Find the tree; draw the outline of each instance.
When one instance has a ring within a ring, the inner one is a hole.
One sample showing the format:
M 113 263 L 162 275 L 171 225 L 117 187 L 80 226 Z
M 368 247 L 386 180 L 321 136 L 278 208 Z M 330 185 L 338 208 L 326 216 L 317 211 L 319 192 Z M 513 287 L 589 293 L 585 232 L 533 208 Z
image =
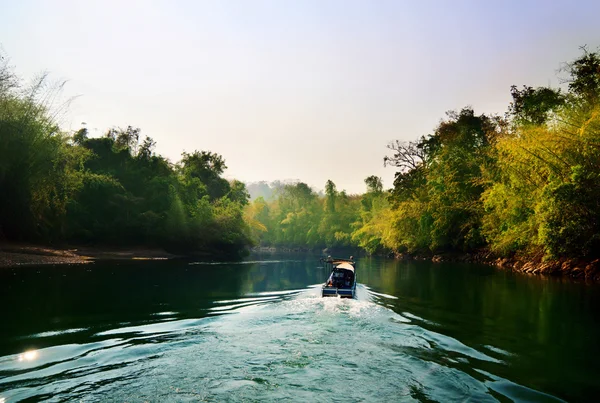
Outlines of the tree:
M 447 112 L 447 119 L 441 122 L 432 135 L 421 137 L 420 141 L 406 143 L 396 142 L 393 149 L 397 152 L 392 159 L 388 157 L 386 162 L 392 161 L 400 170 L 396 173 L 393 190 L 390 195 L 390 201 L 396 212 L 390 226 L 404 229 L 398 232 L 400 239 L 390 244 L 403 245 L 409 250 L 413 251 L 418 248 L 425 248 L 431 251 L 449 249 L 471 249 L 482 245 L 483 239 L 480 234 L 482 207 L 479 199 L 484 189 L 482 185 L 482 168 L 494 162 L 489 154 L 490 143 L 497 130 L 497 121 L 485 115 L 476 115 L 469 106 L 457 112 L 453 111 Z
M 385 156 L 384 159 L 384 166 L 389 164 L 399 168 L 400 172 L 404 172 L 416 169 L 425 162 L 427 155 L 426 141 L 423 136 L 419 142 L 405 142 L 397 140 L 388 144 L 387 148 L 393 151 L 394 153 L 391 157 Z
M 239 254 L 252 244 L 250 228 L 244 219 L 243 208 L 247 203 L 248 194 L 243 183 L 236 181 L 229 182 L 221 176 L 226 167 L 222 156 L 207 151 L 185 154 L 180 166 L 174 166 L 166 159 L 154 153 L 156 143 L 147 136 L 140 146 L 140 128 L 112 128 L 102 138 L 91 138 L 86 128 L 82 128 L 69 137 L 57 126 L 52 101 L 62 84 L 52 86 L 45 75 L 40 76 L 29 88 L 23 90 L 19 81 L 8 66 L 5 57 L 0 56 L 0 237 L 8 240 L 45 241 L 65 241 L 77 244 L 90 242 L 106 244 L 160 246 L 179 252 L 197 252 L 205 254 Z
M 52 99 L 60 90 L 60 85 L 54 86 L 49 82 L 46 75 L 40 76 L 26 92 L 17 91 L 20 82 L 4 64 L 0 64 L 0 156 L 0 235 L 9 239 L 49 241 L 57 237 L 63 230 L 63 221 L 68 204 L 81 185 L 81 174 L 79 169 L 90 154 L 79 148 L 68 145 L 68 136 L 62 132 L 54 120 L 48 99 Z
M 181 170 L 184 176 L 188 180 L 198 179 L 206 188 L 206 190 L 211 200 L 215 200 L 224 196 L 230 191 L 230 187 L 229 182 L 220 176 L 227 167 L 223 158 L 218 154 L 207 151 L 196 151 L 192 154 L 182 153 Z
M 562 70 L 567 72 L 570 76 L 565 80 L 568 84 L 570 93 L 577 101 L 592 105 L 596 104 L 600 98 L 600 52 L 589 52 L 586 46 L 581 47 L 583 55 L 572 62 L 564 64 Z
M 378 194 L 382 193 L 383 189 L 383 186 L 381 178 L 377 176 L 373 175 L 368 177 L 367 176 L 364 181 L 367 186 L 367 193 L 373 193 Z
M 140 159 L 148 161 L 153 155 L 154 150 L 156 146 L 156 142 L 151 138 L 146 136 L 142 144 L 139 148 L 137 155 L 137 158 Z
M 82 128 L 80 129 L 74 133 L 72 137 L 73 143 L 80 146 L 83 146 L 88 139 L 88 132 L 87 128 Z
M 370 254 L 374 254 L 386 248 L 392 249 L 392 243 L 397 240 L 397 237 L 390 237 L 389 235 L 393 229 L 391 222 L 393 213 L 388 201 L 389 195 L 383 192 L 383 188 L 381 178 L 374 175 L 365 178 L 364 182 L 367 186 L 367 193 L 363 195 L 360 200 L 360 208 L 355 216 L 355 220 L 352 226 L 351 238 L 352 242 L 365 250 Z
M 335 206 L 337 193 L 336 186 L 330 179 L 326 183 L 325 187 L 326 203 L 325 201 L 326 208 L 326 212 L 330 214 L 335 214 Z
M 540 87 L 535 89 L 529 86 L 523 86 L 523 90 L 518 90 L 516 85 L 512 85 L 510 91 L 513 99 L 509 106 L 507 115 L 517 124 L 521 125 L 525 124 L 540 125 L 545 124 L 551 113 L 556 111 L 558 107 L 562 106 L 566 100 L 559 89 Z
M 227 193 L 227 198 L 232 201 L 236 202 L 243 206 L 247 205 L 250 197 L 245 185 L 243 182 L 236 180 L 232 180 L 230 183 L 230 190 L 228 194 Z
M 136 155 L 139 142 L 139 138 L 141 130 L 138 128 L 134 128 L 131 126 L 129 126 L 125 129 L 114 129 L 109 132 L 111 136 L 115 141 L 113 146 L 120 150 L 124 150 L 128 151 L 132 155 Z

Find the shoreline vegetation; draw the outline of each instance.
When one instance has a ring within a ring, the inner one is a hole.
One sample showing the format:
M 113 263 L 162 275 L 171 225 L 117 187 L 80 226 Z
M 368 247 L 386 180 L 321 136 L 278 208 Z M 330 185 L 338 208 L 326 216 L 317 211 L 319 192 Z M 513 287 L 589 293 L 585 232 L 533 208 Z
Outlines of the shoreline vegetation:
M 403 260 L 430 260 L 435 263 L 444 262 L 459 262 L 484 264 L 494 266 L 499 269 L 511 271 L 524 274 L 537 275 L 543 275 L 557 277 L 561 276 L 573 279 L 591 281 L 596 282 L 600 281 L 600 259 L 591 260 L 572 258 L 564 258 L 549 260 L 545 260 L 543 256 L 534 257 L 529 255 L 506 257 L 498 256 L 488 250 L 481 250 L 483 251 L 459 254 L 455 253 L 448 253 L 426 256 L 413 256 L 405 254 L 401 254 L 395 255 L 395 258 Z
M 450 252 L 434 254 L 389 253 L 384 257 L 407 261 L 413 260 L 430 261 L 434 263 L 449 262 L 476 263 L 494 266 L 500 269 L 526 274 L 570 277 L 574 279 L 584 279 L 590 281 L 600 281 L 600 259 L 590 260 L 573 258 L 575 259 L 564 258 L 546 261 L 543 256 L 532 257 L 527 255 L 523 256 L 502 257 L 495 254 L 489 250 L 483 249 L 482 250 L 462 253 Z M 342 252 L 314 250 L 303 248 L 254 247 L 252 251 L 262 253 L 293 252 L 306 252 L 330 254 L 337 256 L 344 256 L 352 254 L 358 257 L 358 253 L 346 249 Z
M 469 106 L 448 113 L 432 132 L 413 141 L 393 141 L 383 162 L 396 170 L 393 188 L 385 190 L 379 176 L 366 177 L 366 193 L 357 195 L 340 190 L 329 179 L 322 194 L 304 183 L 260 182 L 249 185 L 222 177 L 227 167 L 222 156 L 209 151 L 183 152 L 181 160 L 175 163 L 154 152 L 156 144 L 150 137 L 141 138 L 141 130 L 132 126 L 110 129 L 102 137 L 90 137 L 87 128 L 68 133 L 57 125 L 57 105 L 53 105 L 62 84 L 50 85 L 45 75 L 27 86 L 14 74 L 5 57 L 0 56 L 0 242 L 0 264 L 5 265 L 63 262 L 76 263 L 114 258 L 155 259 L 194 256 L 212 259 L 242 257 L 253 248 L 286 250 L 361 249 L 367 254 L 419 259 L 471 261 L 527 273 L 558 275 L 599 280 L 600 238 L 600 53 L 583 48 L 579 58 L 562 66 L 562 88 L 511 86 L 512 101 L 503 115 L 478 114 Z M 90 245 L 73 250 L 36 245 Z
M 7 243 L 0 243 L 0 268 L 12 268 L 22 266 L 54 265 L 59 264 L 81 265 L 101 261 L 156 261 L 191 258 L 189 256 L 175 255 L 160 249 L 136 248 L 119 248 L 83 247 L 63 248 L 38 245 Z M 524 274 L 554 276 L 561 276 L 573 279 L 599 282 L 600 278 L 600 259 L 593 260 L 571 259 L 566 258 L 548 261 L 544 261 L 543 256 L 534 258 L 530 256 L 512 257 L 499 257 L 487 250 L 482 250 L 477 252 L 467 253 L 445 253 L 433 255 L 414 255 L 397 253 L 387 256 L 400 260 L 430 260 L 435 263 L 446 262 L 479 263 L 494 266 L 500 269 Z M 254 247 L 252 252 L 265 253 L 298 252 L 324 252 L 305 248 Z
M 598 279 L 598 260 L 600 256 L 600 53 L 583 48 L 580 57 L 562 65 L 560 72 L 561 88 L 518 86 L 510 87 L 512 101 L 503 115 L 478 114 L 470 107 L 450 112 L 431 133 L 412 141 L 396 141 L 388 145 L 391 155 L 384 158 L 384 164 L 397 168 L 393 188 L 384 191 L 380 178 L 373 176 L 366 178 L 367 192 L 361 195 L 351 195 L 338 191 L 331 180 L 326 183 L 324 195 L 320 196 L 302 186 L 274 184 L 275 196 L 264 188 L 245 213 L 263 226 L 253 234 L 262 246 L 330 247 L 358 247 L 371 254 L 430 259 L 475 261 L 526 273 L 560 275 Z

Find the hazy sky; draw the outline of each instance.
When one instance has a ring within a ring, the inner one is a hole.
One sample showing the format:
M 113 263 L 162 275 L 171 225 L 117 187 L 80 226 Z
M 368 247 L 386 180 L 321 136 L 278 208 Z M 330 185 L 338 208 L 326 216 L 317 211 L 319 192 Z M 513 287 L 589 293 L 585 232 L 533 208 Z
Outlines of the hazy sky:
M 85 121 L 93 136 L 101 136 L 109 127 L 133 125 L 157 141 L 157 152 L 177 162 L 182 151 L 208 150 L 222 154 L 228 166 L 227 177 L 246 181 L 299 179 L 321 190 L 328 178 L 351 193 L 364 192 L 364 177 L 375 174 L 383 177 L 385 187 L 392 187 L 394 169 L 381 165 L 389 140 L 411 140 L 431 132 L 447 110 L 472 105 L 477 112 L 504 113 L 509 102 L 509 85 L 559 85 L 556 72 L 562 62 L 578 57 L 580 45 L 600 46 L 600 1 L 421 1 L 344 0 L 202 1 L 0 1 L 0 44 L 19 74 L 28 79 L 45 69 L 56 79 L 69 79 L 64 96 L 79 96 L 62 117 L 63 128 L 75 130 Z

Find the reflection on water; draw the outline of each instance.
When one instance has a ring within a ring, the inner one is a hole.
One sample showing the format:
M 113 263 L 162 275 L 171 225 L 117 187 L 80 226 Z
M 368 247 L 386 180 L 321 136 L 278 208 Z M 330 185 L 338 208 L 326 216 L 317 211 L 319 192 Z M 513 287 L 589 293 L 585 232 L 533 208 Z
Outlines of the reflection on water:
M 597 397 L 599 317 L 596 308 L 600 299 L 599 287 L 515 275 L 480 266 L 401 262 L 377 259 L 360 259 L 358 265 L 357 300 L 320 299 L 318 286 L 328 276 L 315 257 L 256 256 L 242 264 L 190 264 L 186 262 L 147 262 L 132 264 L 98 264 L 91 266 L 26 267 L 0 270 L 0 295 L 4 325 L 0 334 L 0 396 L 8 402 L 30 398 L 35 400 L 146 401 L 258 401 L 281 400 L 306 401 L 534 401 L 583 400 Z
M 18 360 L 19 361 L 31 361 L 37 358 L 38 354 L 37 351 L 33 350 L 34 351 L 28 351 L 24 353 L 19 355 Z

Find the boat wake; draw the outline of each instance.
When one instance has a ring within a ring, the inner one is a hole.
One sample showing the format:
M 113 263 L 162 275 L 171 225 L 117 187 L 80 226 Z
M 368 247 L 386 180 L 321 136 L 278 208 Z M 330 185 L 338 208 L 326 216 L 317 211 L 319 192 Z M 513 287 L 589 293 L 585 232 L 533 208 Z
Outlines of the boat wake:
M 504 363 L 505 352 L 489 346 L 477 349 L 433 330 L 435 326 L 408 312 L 399 314 L 385 306 L 396 297 L 373 292 L 363 285 L 357 285 L 356 299 L 320 298 L 320 284 L 306 289 L 248 294 L 242 298 L 215 301 L 200 319 L 175 319 L 176 312 L 155 313 L 156 322 L 133 326 L 122 326 L 95 332 L 88 343 L 59 345 L 38 350 L 30 361 L 22 355 L 0 357 L 0 397 L 10 401 L 29 398 L 58 400 L 165 401 L 205 400 L 216 401 L 234 400 L 353 401 L 496 401 L 504 399 L 538 401 L 557 401 L 552 397 L 513 383 L 494 374 Z

